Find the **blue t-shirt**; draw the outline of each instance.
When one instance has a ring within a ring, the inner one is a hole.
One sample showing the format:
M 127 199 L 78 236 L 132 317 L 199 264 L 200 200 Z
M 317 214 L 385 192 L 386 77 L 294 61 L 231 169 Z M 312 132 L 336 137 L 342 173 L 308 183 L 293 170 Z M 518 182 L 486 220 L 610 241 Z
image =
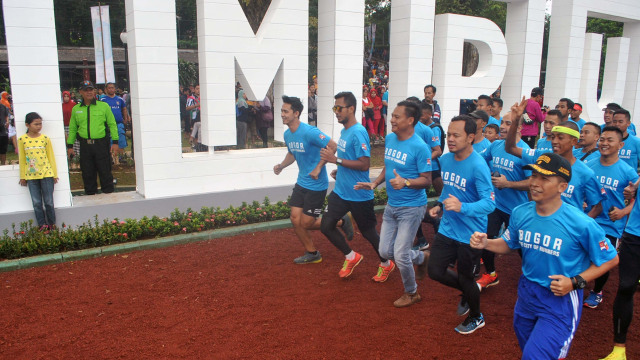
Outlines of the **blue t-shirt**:
M 617 238 L 621 236 L 627 220 L 626 216 L 616 221 L 612 221 L 609 217 L 608 213 L 610 208 L 614 206 L 620 209 L 625 208 L 623 192 L 625 187 L 631 182 L 635 183 L 638 178 L 638 173 L 622 160 L 618 160 L 614 165 L 606 166 L 602 165 L 600 159 L 595 159 L 587 164 L 594 172 L 602 188 L 606 193 L 606 198 L 602 202 L 602 211 L 595 219 L 598 224 L 602 227 L 606 234 Z
M 106 95 L 103 95 L 100 100 L 108 104 L 111 108 L 117 124 L 123 123 L 122 109 L 126 107 L 125 101 L 119 96 L 115 96 L 112 98 Z
M 431 128 L 431 129 L 433 133 L 434 140 L 440 145 L 444 153 L 444 147 L 443 149 L 442 142 L 443 134 L 440 127 L 434 122 L 431 123 L 433 124 L 427 126 Z M 437 160 L 432 162 L 432 171 L 436 171 L 440 169 L 439 162 L 438 158 Z
M 487 125 L 492 124 L 494 124 L 500 127 L 502 118 L 499 120 L 492 116 L 489 116 L 488 122 Z
M 323 166 L 317 180 L 312 179 L 309 174 L 317 165 L 320 161 L 320 150 L 326 146 L 329 142 L 330 138 L 316 127 L 301 122 L 295 133 L 288 129 L 284 132 L 284 139 L 289 152 L 295 157 L 299 170 L 297 184 L 306 189 L 314 191 L 321 191 L 328 189 L 328 179 L 325 165 Z
M 549 139 L 545 137 L 538 139 L 538 140 L 536 144 L 536 149 L 541 150 L 544 152 L 553 152 L 551 141 L 547 140 Z
M 443 213 L 439 229 L 440 234 L 457 241 L 468 244 L 474 231 L 486 232 L 487 226 L 487 215 L 494 211 L 495 207 L 493 188 L 490 177 L 490 171 L 484 158 L 474 150 L 467 158 L 461 161 L 455 160 L 453 153 L 444 154 L 440 159 L 442 180 L 444 186 L 439 201 L 442 202 L 451 195 L 455 196 L 462 204 L 460 212 L 442 209 Z
M 440 138 L 438 137 L 436 138 L 432 129 L 428 126 L 419 121 L 415 126 L 414 130 L 417 135 L 428 145 L 430 149 L 436 146 L 440 146 Z
M 505 176 L 508 181 L 521 181 L 531 176 L 531 171 L 522 169 L 523 166 L 528 165 L 523 160 L 506 152 L 505 147 L 505 140 L 496 140 L 485 150 L 481 154 L 491 168 L 492 173 L 496 171 Z M 496 208 L 510 215 L 514 207 L 529 201 L 527 191 L 506 188 L 502 189 L 494 189 Z M 530 147 L 521 139 L 516 146 L 526 149 Z
M 475 152 L 480 153 L 490 146 L 493 143 L 487 139 L 483 137 L 483 140 L 477 143 L 475 143 L 472 145 Z
M 578 126 L 580 132 L 585 123 L 587 122 L 583 119 L 579 118 L 579 120 L 578 121 L 574 121 L 570 116 L 567 120 L 572 122 Z
M 403 141 L 398 140 L 396 134 L 392 132 L 385 137 L 385 169 L 386 189 L 388 197 L 388 205 L 396 207 L 409 207 L 422 206 L 427 204 L 427 197 L 424 189 L 412 189 L 406 186 L 398 190 L 394 189 L 388 181 L 396 177 L 393 171 L 395 169 L 400 176 L 406 179 L 413 179 L 417 178 L 423 173 L 431 171 L 431 150 L 425 142 L 415 133 L 409 138 Z
M 387 89 L 382 96 L 382 101 L 386 101 L 388 104 L 388 100 L 389 94 Z M 387 112 L 388 106 L 384 105 L 382 107 L 382 114 L 387 114 Z
M 640 237 L 640 201 L 636 196 L 635 201 L 627 223 L 624 232 Z
M 640 139 L 634 135 L 629 134 L 626 139 L 623 139 L 624 143 L 623 147 L 619 152 L 619 158 L 624 161 L 628 164 L 634 169 L 638 169 L 638 161 L 640 158 Z
M 627 132 L 632 135 L 637 136 L 636 129 L 635 125 L 632 122 L 627 129 Z
M 594 173 L 586 164 L 576 159 L 575 163 L 572 166 L 572 176 L 567 188 L 562 194 L 562 199 L 566 202 L 576 207 L 582 211 L 584 202 L 589 207 L 596 205 L 606 197 L 602 192 Z M 546 152 L 534 149 L 530 149 L 522 152 L 522 159 L 528 164 L 532 164 L 536 162 L 537 158 Z
M 551 282 L 550 275 L 563 275 L 567 277 L 572 277 L 581 273 L 589 267 L 593 262 L 597 267 L 614 258 L 617 254 L 615 248 L 605 236 L 604 232 L 596 222 L 578 209 L 563 202 L 562 206 L 554 213 L 548 216 L 540 216 L 536 211 L 536 202 L 529 202 L 515 208 L 512 213 L 508 228 L 502 236 L 510 249 L 522 249 L 522 272 L 527 279 L 544 287 L 548 288 Z
M 594 159 L 599 159 L 601 154 L 600 154 L 599 150 L 596 150 L 592 152 L 586 157 L 582 160 L 581 159 L 587 154 L 581 150 L 583 149 L 581 148 L 576 148 L 573 150 L 574 158 L 575 156 L 578 161 L 582 161 L 582 162 L 587 163 Z
M 373 190 L 354 190 L 354 185 L 358 182 L 370 182 L 369 174 L 369 170 L 364 171 L 353 169 L 338 165 L 334 192 L 344 200 L 353 201 L 366 201 L 374 198 L 374 194 Z M 370 157 L 369 138 L 367 131 L 361 124 L 357 123 L 354 125 L 341 131 L 341 136 L 337 143 L 337 157 L 342 159 L 351 160 L 357 160 L 362 157 Z

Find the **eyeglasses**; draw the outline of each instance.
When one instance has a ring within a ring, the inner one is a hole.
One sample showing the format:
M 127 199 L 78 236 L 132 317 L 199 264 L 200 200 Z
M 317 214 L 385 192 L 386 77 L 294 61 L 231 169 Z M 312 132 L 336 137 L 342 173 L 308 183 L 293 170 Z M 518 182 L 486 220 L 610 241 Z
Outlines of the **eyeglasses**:
M 340 112 L 344 109 L 349 107 L 347 106 L 342 106 L 336 105 L 331 109 L 335 112 Z

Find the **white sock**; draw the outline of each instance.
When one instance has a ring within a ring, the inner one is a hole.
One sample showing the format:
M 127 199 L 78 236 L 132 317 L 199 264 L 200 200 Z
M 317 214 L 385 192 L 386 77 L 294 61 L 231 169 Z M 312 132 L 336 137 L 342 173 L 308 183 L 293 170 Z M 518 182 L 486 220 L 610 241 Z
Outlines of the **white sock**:
M 380 266 L 384 267 L 388 267 L 390 265 L 390 261 L 388 260 L 384 262 L 382 262 L 381 261 Z
M 352 260 L 356 257 L 355 256 L 356 253 L 352 250 L 350 253 L 345 256 L 346 258 L 346 260 Z

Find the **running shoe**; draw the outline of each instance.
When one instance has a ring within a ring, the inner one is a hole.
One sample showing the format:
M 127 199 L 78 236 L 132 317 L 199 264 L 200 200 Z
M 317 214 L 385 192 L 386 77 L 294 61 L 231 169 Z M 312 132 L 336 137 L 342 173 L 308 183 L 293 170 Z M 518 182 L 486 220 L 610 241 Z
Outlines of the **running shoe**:
M 343 220 L 342 229 L 345 234 L 347 240 L 351 241 L 354 237 L 354 232 L 352 214 L 349 212 L 343 216 L 342 219 Z
M 421 301 L 421 296 L 416 292 L 412 294 L 408 293 L 405 293 L 398 299 L 394 302 L 394 306 L 398 308 L 407 307 Z
M 372 279 L 373 281 L 381 283 L 384 282 L 388 279 L 389 275 L 396 267 L 395 263 L 393 261 L 389 260 L 390 265 L 385 267 L 386 266 L 379 265 L 377 273 Z
M 602 292 L 598 293 L 593 292 L 595 291 L 590 291 L 589 296 L 584 301 L 584 306 L 587 307 L 594 309 L 598 307 L 602 301 L 603 299 Z
M 470 310 L 469 306 L 464 296 L 461 296 L 461 299 L 457 307 L 457 312 L 458 316 L 463 316 L 467 314 Z
M 351 275 L 355 267 L 362 261 L 363 257 L 363 256 L 358 253 L 355 253 L 354 259 L 350 260 L 345 260 L 342 268 L 339 272 L 339 277 L 344 278 L 345 278 Z
M 472 333 L 481 328 L 485 326 L 485 322 L 482 313 L 477 317 L 473 317 L 469 316 L 460 324 L 455 328 L 455 331 L 461 334 L 467 335 Z
M 497 273 L 493 276 L 487 273 L 486 273 L 481 276 L 481 278 L 476 281 L 479 286 L 483 289 L 489 287 L 494 286 L 499 284 L 499 280 L 497 274 Z
M 626 351 L 625 347 L 620 347 L 614 346 L 614 350 L 606 357 L 599 360 L 626 360 Z
M 419 251 L 423 251 L 428 249 L 429 248 L 429 244 L 424 237 L 419 237 L 416 245 L 412 247 L 412 250 Z
M 319 251 L 317 251 L 315 255 L 309 252 L 305 252 L 305 254 L 299 257 L 294 259 L 294 263 L 297 264 L 306 264 L 319 263 L 322 261 L 322 257 Z

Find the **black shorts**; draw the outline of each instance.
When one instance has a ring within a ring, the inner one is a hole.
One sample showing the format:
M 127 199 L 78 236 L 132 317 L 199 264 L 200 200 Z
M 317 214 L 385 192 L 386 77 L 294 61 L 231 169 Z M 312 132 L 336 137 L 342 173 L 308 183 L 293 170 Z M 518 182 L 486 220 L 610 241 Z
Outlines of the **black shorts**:
M 295 183 L 289 203 L 290 207 L 295 207 L 302 208 L 305 215 L 314 217 L 318 217 L 321 215 L 323 208 L 327 190 L 315 191 L 304 188 Z
M 1 137 L 0 135 L 0 155 L 3 155 L 7 153 L 8 141 L 8 136 L 6 136 L 2 135 Z M 2 125 L 0 125 L 0 126 L 4 126 Z
M 342 199 L 341 197 L 334 192 L 332 192 L 328 197 L 328 204 L 323 216 L 336 221 L 336 222 L 343 217 L 346 213 L 350 211 L 359 229 L 364 230 L 376 227 L 377 223 L 376 215 L 374 209 L 374 199 L 363 201 L 350 201 Z

